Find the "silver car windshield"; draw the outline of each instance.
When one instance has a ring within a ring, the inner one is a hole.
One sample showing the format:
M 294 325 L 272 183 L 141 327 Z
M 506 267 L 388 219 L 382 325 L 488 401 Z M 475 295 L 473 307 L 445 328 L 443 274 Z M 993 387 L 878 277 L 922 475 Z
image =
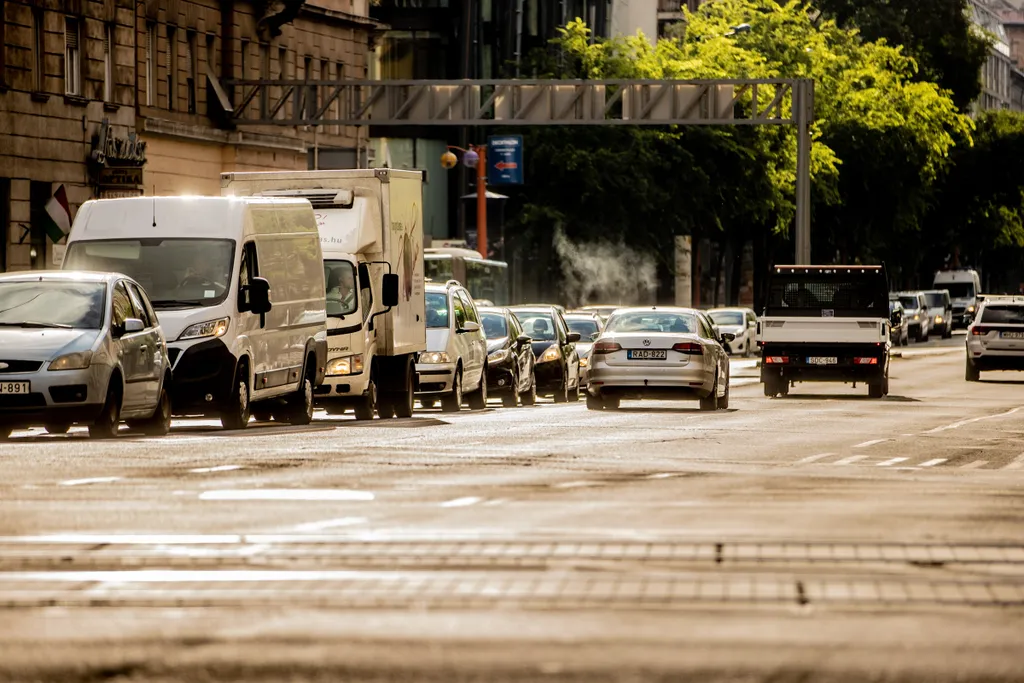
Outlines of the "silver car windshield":
M 693 315 L 682 313 L 646 312 L 621 313 L 612 316 L 605 330 L 606 332 L 623 333 L 635 332 L 648 333 L 669 332 L 691 334 L 697 331 L 697 322 Z
M 70 270 L 83 270 L 124 273 L 141 284 L 148 293 L 155 308 L 167 308 L 217 305 L 226 298 L 232 279 L 235 243 L 231 240 L 215 239 L 177 239 L 148 238 L 73 242 L 68 248 L 63 268 Z
M 100 329 L 103 319 L 106 284 L 98 282 L 47 281 L 30 281 L 0 282 L 0 326 L 29 327 L 51 327 L 75 329 Z

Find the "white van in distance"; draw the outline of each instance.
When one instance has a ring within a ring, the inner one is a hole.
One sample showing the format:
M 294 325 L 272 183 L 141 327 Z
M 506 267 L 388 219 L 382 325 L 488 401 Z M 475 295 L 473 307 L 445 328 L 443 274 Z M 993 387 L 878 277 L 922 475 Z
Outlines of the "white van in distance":
M 323 380 L 327 352 L 326 309 L 320 242 L 311 205 L 302 199 L 198 197 L 136 197 L 88 201 L 79 209 L 70 234 L 62 268 L 125 273 L 140 283 L 149 295 L 164 330 L 173 372 L 172 409 L 175 415 L 219 417 L 225 429 L 242 429 L 248 424 L 251 415 L 307 425 L 312 419 L 314 390 Z
M 948 290 L 953 308 L 953 328 L 967 328 L 974 320 L 979 304 L 978 297 L 981 290 L 980 276 L 976 270 L 968 269 L 956 269 L 936 272 L 933 281 L 933 289 L 939 290 L 943 289 Z

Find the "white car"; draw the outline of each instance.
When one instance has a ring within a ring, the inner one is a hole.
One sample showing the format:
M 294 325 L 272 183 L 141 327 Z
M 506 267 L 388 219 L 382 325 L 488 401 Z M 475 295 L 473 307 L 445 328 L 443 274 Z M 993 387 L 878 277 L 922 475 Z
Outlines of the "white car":
M 708 317 L 693 309 L 672 307 L 623 308 L 613 313 L 591 350 L 587 396 L 587 407 L 592 410 L 617 409 L 621 399 L 645 398 L 662 399 L 699 399 L 701 410 L 727 409 L 729 404 L 729 358 L 721 343 L 733 341 L 732 333 L 718 333 Z
M 446 285 L 427 284 L 425 302 L 427 329 L 427 350 L 420 354 L 416 367 L 419 383 L 416 395 L 424 408 L 432 408 L 439 397 L 442 410 L 446 412 L 456 412 L 460 410 L 465 396 L 471 409 L 478 410 L 487 407 L 487 342 L 477 308 L 469 292 L 456 281 L 449 281 Z
M 72 424 L 87 424 L 93 438 L 115 438 L 122 420 L 150 435 L 159 436 L 169 432 L 171 417 L 170 383 L 171 376 L 164 333 L 145 291 L 133 280 L 122 275 L 63 271 L 38 271 L 0 275 L 0 439 L 7 439 L 13 430 L 43 425 L 49 433 L 66 433 Z
M 980 372 L 994 370 L 1024 370 L 1024 296 L 994 296 L 985 298 L 980 304 L 976 319 L 968 328 L 967 343 L 967 354 L 965 380 L 973 382 L 980 381 Z
M 748 308 L 720 308 L 708 310 L 707 314 L 721 332 L 734 334 L 735 340 L 724 345 L 729 353 L 750 356 L 757 350 L 756 340 L 757 336 L 757 317 L 755 312 Z

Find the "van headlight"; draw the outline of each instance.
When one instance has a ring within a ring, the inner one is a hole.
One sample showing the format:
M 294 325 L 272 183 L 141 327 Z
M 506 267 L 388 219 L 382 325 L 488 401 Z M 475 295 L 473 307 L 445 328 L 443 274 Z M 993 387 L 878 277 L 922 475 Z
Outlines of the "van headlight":
M 560 358 L 560 351 L 558 345 L 555 344 L 548 347 L 537 361 L 541 363 L 555 361 Z
M 489 363 L 501 364 L 510 358 L 511 354 L 510 350 L 506 349 L 500 349 L 490 354 L 489 354 L 487 359 Z
M 976 309 L 975 306 L 972 305 L 967 307 L 967 312 L 972 313 L 974 313 Z
M 48 370 L 52 371 L 73 370 L 87 369 L 91 363 L 93 352 L 89 351 L 71 353 L 60 356 L 52 361 L 48 366 Z
M 362 354 L 359 354 L 340 358 L 333 359 L 328 362 L 326 372 L 326 376 L 338 376 L 358 374 L 363 371 L 363 358 Z
M 450 355 L 445 352 L 427 352 L 425 353 L 421 353 L 419 357 L 419 362 L 426 364 L 436 364 L 451 363 Z
M 230 322 L 230 318 L 222 318 L 222 319 L 207 321 L 191 325 L 184 330 L 177 340 L 185 340 L 203 338 L 209 337 L 214 338 L 218 338 L 226 334 Z

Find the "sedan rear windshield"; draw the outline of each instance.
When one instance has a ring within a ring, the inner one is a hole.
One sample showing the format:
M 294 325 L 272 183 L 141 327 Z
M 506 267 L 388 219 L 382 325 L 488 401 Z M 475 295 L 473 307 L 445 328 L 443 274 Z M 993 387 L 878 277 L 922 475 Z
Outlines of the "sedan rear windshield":
M 681 313 L 633 312 L 613 315 L 607 325 L 606 332 L 622 333 L 650 333 L 667 332 L 687 334 L 697 333 L 697 323 L 694 315 Z
M 0 326 L 73 328 L 78 329 L 100 329 L 103 319 L 106 284 L 99 282 L 86 282 L 33 280 L 33 281 L 0 282 Z
M 737 326 L 743 326 L 745 323 L 745 317 L 742 312 L 732 311 L 712 311 L 708 314 L 716 325 Z
M 1024 325 L 1024 305 L 998 305 L 996 306 L 986 306 L 983 310 L 981 318 L 981 322 L 991 324 L 1019 324 Z

